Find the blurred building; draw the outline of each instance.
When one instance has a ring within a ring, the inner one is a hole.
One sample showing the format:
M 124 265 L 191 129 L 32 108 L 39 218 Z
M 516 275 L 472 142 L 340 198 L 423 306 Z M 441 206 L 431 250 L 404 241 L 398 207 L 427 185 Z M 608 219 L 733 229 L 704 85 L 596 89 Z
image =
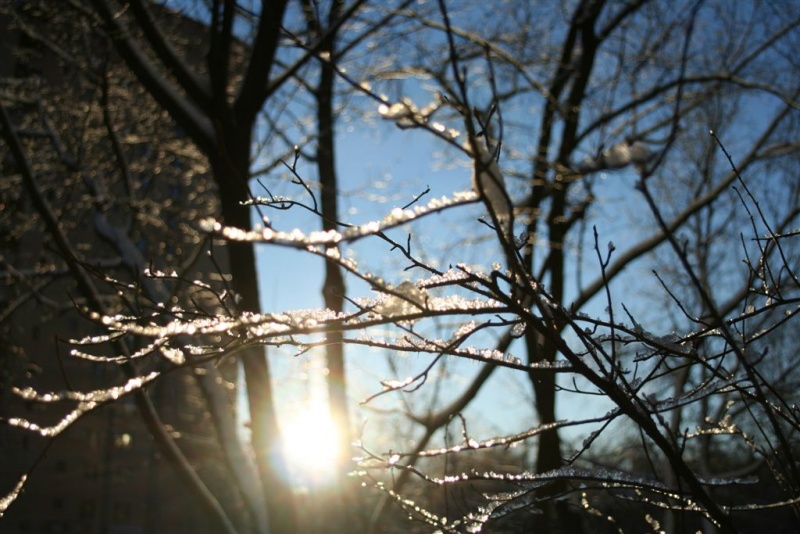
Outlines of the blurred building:
M 0 5 L 0 99 L 11 117 L 46 203 L 50 206 L 75 255 L 89 271 L 105 305 L 116 314 L 145 313 L 155 305 L 147 296 L 109 281 L 136 282 L 142 278 L 123 257 L 124 249 L 135 250 L 156 268 L 180 271 L 186 279 L 219 285 L 221 274 L 207 258 L 209 244 L 196 229 L 197 220 L 218 213 L 213 181 L 205 172 L 204 160 L 125 69 L 110 43 L 92 28 L 89 20 L 65 5 L 41 0 Z M 0 423 L 0 496 L 11 490 L 22 473 L 31 473 L 23 493 L 0 520 L 3 533 L 73 532 L 144 533 L 154 532 L 193 533 L 217 532 L 217 524 L 207 517 L 177 474 L 160 455 L 131 395 L 86 415 L 54 440 Z M 32 386 L 40 391 L 89 390 L 122 383 L 125 376 L 118 364 L 85 362 L 70 355 L 71 341 L 104 334 L 103 329 L 80 311 L 88 304 L 21 178 L 20 167 L 4 142 L 0 144 L 0 418 L 21 417 L 42 425 L 57 422 L 71 406 L 23 402 L 11 388 Z M 241 499 L 232 482 L 204 398 L 191 371 L 172 372 L 147 389 L 171 435 L 232 518 L 247 522 Z M 197 62 L 202 61 L 205 37 L 202 24 L 162 11 L 173 20 L 177 44 L 195 52 Z M 222 367 L 232 417 L 235 409 L 236 365 Z M 214 297 L 197 291 L 192 304 L 214 310 Z M 80 348 L 101 355 L 115 352 L 109 342 Z M 137 365 L 139 370 L 168 369 L 168 362 L 150 360 Z M 181 295 L 180 283 L 166 283 L 165 288 Z M 224 268 L 224 256 L 215 256 Z

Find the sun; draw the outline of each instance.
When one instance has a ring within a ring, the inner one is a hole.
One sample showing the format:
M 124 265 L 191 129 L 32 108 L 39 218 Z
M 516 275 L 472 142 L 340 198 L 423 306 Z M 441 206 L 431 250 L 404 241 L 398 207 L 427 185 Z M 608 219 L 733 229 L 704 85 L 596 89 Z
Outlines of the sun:
M 298 412 L 283 425 L 282 446 L 287 464 L 287 473 L 291 482 L 299 488 L 305 488 L 324 485 L 333 481 L 338 457 L 339 431 L 333 422 L 328 411 L 323 408 L 309 408 Z

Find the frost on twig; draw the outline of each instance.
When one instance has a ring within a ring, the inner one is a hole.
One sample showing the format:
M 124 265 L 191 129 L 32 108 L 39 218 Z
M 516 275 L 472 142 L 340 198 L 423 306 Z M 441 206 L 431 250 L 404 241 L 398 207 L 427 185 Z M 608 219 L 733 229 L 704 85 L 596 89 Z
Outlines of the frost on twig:
M 471 178 L 471 184 L 473 189 L 484 202 L 490 214 L 496 218 L 505 239 L 510 242 L 512 234 L 512 204 L 507 192 L 504 178 L 496 159 L 486 148 L 481 140 L 475 139 L 471 142 L 465 143 L 465 149 L 473 156 L 473 166 Z M 473 155 L 473 146 L 477 151 L 477 155 Z
M 143 387 L 157 378 L 161 374 L 155 371 L 146 375 L 130 378 L 124 385 L 90 391 L 86 393 L 72 390 L 57 392 L 40 393 L 30 387 L 22 389 L 13 388 L 12 392 L 26 401 L 46 403 L 74 402 L 78 405 L 61 418 L 57 423 L 47 426 L 43 426 L 23 418 L 12 417 L 7 420 L 7 424 L 37 433 L 45 437 L 53 437 L 57 436 L 83 415 L 93 410 L 103 403 L 114 401 Z
M 587 158 L 577 165 L 575 170 L 580 173 L 589 173 L 607 170 L 617 170 L 625 168 L 631 165 L 640 173 L 644 172 L 651 161 L 655 159 L 656 155 L 643 141 L 626 137 L 623 141 L 599 152 L 596 156 Z
M 25 484 L 27 479 L 27 475 L 22 475 L 14 488 L 6 495 L 0 498 L 0 518 L 2 518 L 5 512 L 12 503 L 14 502 L 21 492 Z
M 391 104 L 384 103 L 378 106 L 378 112 L 382 119 L 393 121 L 398 127 L 403 129 L 421 126 L 425 125 L 436 111 L 441 107 L 442 103 L 440 95 L 436 94 L 433 102 L 430 103 L 420 109 L 416 105 L 410 98 L 404 97 L 398 102 Z
M 427 308 L 428 295 L 426 289 L 417 287 L 413 282 L 406 281 L 394 288 L 390 288 L 391 294 L 387 295 L 385 299 L 373 308 L 375 312 L 389 319 L 398 319 L 408 315 L 417 314 L 426 310 Z
M 412 209 L 393 208 L 382 220 L 368 222 L 357 226 L 352 226 L 341 232 L 333 230 L 307 232 L 297 229 L 286 231 L 277 231 L 271 228 L 248 231 L 226 226 L 212 218 L 207 218 L 200 222 L 200 226 L 203 231 L 217 234 L 229 240 L 272 244 L 300 248 L 319 246 L 331 247 L 355 241 L 417 220 L 456 206 L 474 203 L 478 198 L 472 191 L 455 192 L 451 197 L 442 197 L 430 200 L 425 206 L 416 206 Z

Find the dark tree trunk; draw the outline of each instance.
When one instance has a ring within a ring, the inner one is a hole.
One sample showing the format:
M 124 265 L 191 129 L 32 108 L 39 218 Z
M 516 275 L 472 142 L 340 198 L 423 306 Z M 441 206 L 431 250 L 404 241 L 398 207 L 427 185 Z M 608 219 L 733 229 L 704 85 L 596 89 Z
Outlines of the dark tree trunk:
M 296 532 L 296 509 L 290 484 L 278 474 L 285 470 L 278 428 L 277 413 L 267 354 L 263 347 L 250 347 L 241 355 L 252 427 L 252 442 L 261 481 L 264 487 L 269 521 L 272 532 Z M 228 150 L 212 161 L 212 169 L 219 188 L 223 220 L 226 225 L 242 229 L 251 229 L 251 208 L 240 203 L 248 198 L 249 158 L 250 136 L 248 132 L 224 137 L 236 141 L 227 143 Z M 226 245 L 233 289 L 240 299 L 238 306 L 239 312 L 260 312 L 258 277 L 253 244 L 231 241 Z
M 335 493 L 328 493 L 325 499 L 333 531 L 358 530 L 357 497 L 347 475 L 349 460 L 352 456 L 349 414 L 347 403 L 347 383 L 342 332 L 332 332 L 327 333 L 326 357 L 328 372 L 327 383 L 330 415 L 339 433 L 336 481 L 333 486 Z M 320 50 L 331 58 L 330 62 L 320 61 L 320 78 L 316 93 L 319 138 L 317 152 L 317 162 L 321 191 L 321 205 L 322 227 L 325 231 L 338 229 L 338 181 L 335 158 L 335 126 L 334 103 L 335 72 L 334 68 L 336 32 L 327 30 L 312 21 L 318 33 L 326 36 Z M 326 308 L 335 311 L 344 311 L 345 282 L 341 268 L 334 261 L 327 261 L 325 267 L 325 278 L 322 291 Z M 328 18 L 328 26 L 336 23 L 341 7 L 340 2 L 334 2 Z

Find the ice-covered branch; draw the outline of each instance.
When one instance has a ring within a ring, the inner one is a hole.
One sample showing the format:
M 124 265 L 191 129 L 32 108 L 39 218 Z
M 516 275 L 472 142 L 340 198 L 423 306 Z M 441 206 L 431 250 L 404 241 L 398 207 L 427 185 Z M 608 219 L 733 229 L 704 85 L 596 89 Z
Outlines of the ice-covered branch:
M 474 203 L 479 199 L 473 192 L 459 192 L 450 197 L 443 197 L 429 201 L 426 206 L 417 206 L 412 209 L 395 208 L 381 220 L 368 222 L 359 226 L 354 226 L 340 232 L 334 230 L 306 232 L 300 229 L 288 231 L 278 231 L 268 228 L 247 231 L 226 226 L 213 219 L 206 219 L 201 222 L 202 230 L 218 234 L 228 240 L 261 243 L 267 243 L 297 248 L 316 246 L 334 247 L 346 243 L 351 243 L 368 236 L 373 236 L 379 233 L 417 220 L 456 206 Z M 255 199 L 255 202 L 269 202 L 269 199 Z

